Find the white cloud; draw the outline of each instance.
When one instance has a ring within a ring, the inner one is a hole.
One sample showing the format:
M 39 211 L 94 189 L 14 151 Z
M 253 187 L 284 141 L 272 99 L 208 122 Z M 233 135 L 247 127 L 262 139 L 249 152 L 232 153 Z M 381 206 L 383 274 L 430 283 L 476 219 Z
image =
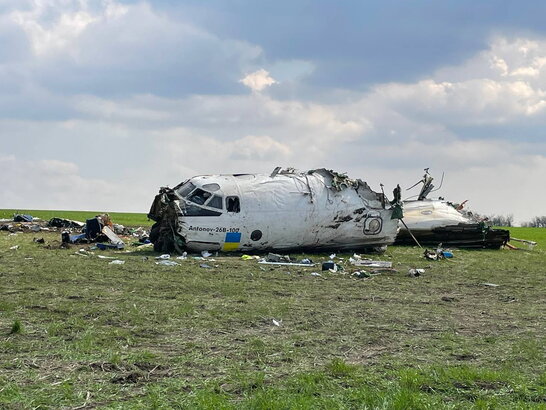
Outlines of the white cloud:
M 103 8 L 96 14 L 91 12 L 88 1 L 82 0 L 76 3 L 59 0 L 40 1 L 34 0 L 29 10 L 14 10 L 9 17 L 25 31 L 29 38 L 36 55 L 41 56 L 60 51 L 72 45 L 83 32 L 92 24 L 106 18 L 115 18 L 125 13 L 127 9 L 111 1 L 103 1 Z
M 231 153 L 230 157 L 234 159 L 260 160 L 277 161 L 281 161 L 292 154 L 291 149 L 286 145 L 279 142 L 268 136 L 246 136 L 227 144 L 225 144 Z
M 40 160 L 32 161 L 19 159 L 12 155 L 6 156 L 0 155 L 0 183 L 3 188 L 3 192 L 0 207 L 7 208 L 32 209 L 37 207 L 41 209 L 87 209 L 92 210 L 111 209 L 116 207 L 107 199 L 119 194 L 119 188 L 113 183 L 91 178 L 83 178 L 79 173 L 78 166 L 74 163 L 55 160 Z
M 239 81 L 249 88 L 254 91 L 261 91 L 266 88 L 278 82 L 270 76 L 269 72 L 264 69 L 261 69 L 247 75 Z
M 10 55 L 23 54 L 26 58 L 23 65 L 14 60 L 0 66 L 0 80 L 4 80 L 1 72 L 23 72 L 27 82 L 64 94 L 83 93 L 105 95 L 126 95 L 148 93 L 167 95 L 183 95 L 189 93 L 208 93 L 222 89 L 233 91 L 238 89 L 236 80 L 240 73 L 259 64 L 263 57 L 263 51 L 259 46 L 237 39 L 221 38 L 205 28 L 196 26 L 189 18 L 178 18 L 159 12 L 151 2 L 122 3 L 114 0 L 93 1 L 89 0 L 29 0 L 11 6 L 9 13 L 0 16 L 0 39 L 6 38 L 8 29 L 13 38 L 22 33 L 27 37 L 29 53 L 20 53 L 20 43 L 9 47 Z M 5 52 L 0 49 L 0 62 Z

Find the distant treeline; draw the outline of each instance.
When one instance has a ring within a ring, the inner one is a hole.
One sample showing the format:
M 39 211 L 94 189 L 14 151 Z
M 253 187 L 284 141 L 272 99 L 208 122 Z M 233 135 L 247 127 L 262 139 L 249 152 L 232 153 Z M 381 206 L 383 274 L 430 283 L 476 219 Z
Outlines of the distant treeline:
M 533 218 L 530 222 L 526 222 L 522 223 L 523 228 L 524 227 L 529 227 L 546 228 L 546 216 L 538 216 Z
M 487 216 L 486 219 L 489 224 L 493 226 L 497 226 L 512 227 L 513 225 L 513 219 L 514 221 L 513 215 L 495 215 Z M 523 227 L 527 227 L 546 228 L 546 216 L 537 216 L 528 222 L 524 222 L 520 225 Z
M 505 215 L 494 215 L 488 216 L 486 217 L 489 224 L 493 226 L 497 226 L 512 227 L 514 218 L 512 214 L 504 216 Z

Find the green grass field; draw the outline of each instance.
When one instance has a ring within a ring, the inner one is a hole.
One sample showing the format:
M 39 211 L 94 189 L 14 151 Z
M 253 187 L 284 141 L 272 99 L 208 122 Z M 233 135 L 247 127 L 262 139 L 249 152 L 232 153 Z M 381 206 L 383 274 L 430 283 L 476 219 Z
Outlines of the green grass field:
M 101 211 L 74 211 L 52 210 L 28 210 L 4 209 L 0 211 L 0 219 L 7 219 L 12 218 L 14 214 L 28 214 L 41 219 L 48 220 L 54 217 L 82 221 L 83 223 L 87 219 L 92 218 L 97 215 L 105 212 Z M 114 223 L 121 224 L 127 226 L 151 226 L 154 222 L 148 219 L 145 213 L 130 213 L 108 212 Z
M 350 409 L 355 408 L 546 408 L 546 250 L 546 229 L 513 228 L 513 236 L 539 242 L 534 251 L 455 250 L 453 259 L 434 262 L 424 260 L 417 247 L 390 247 L 384 255 L 374 257 L 391 261 L 398 272 L 381 274 L 370 279 L 356 279 L 345 273 L 323 273 L 320 278 L 310 275 L 318 268 L 264 267 L 254 260 L 244 261 L 236 255 L 222 255 L 206 262 L 212 268 L 201 268 L 202 261 L 190 258 L 173 267 L 155 265 L 155 253 L 148 250 L 109 251 L 77 256 L 82 246 L 60 249 L 58 233 L 16 234 L 0 233 L 0 408 L 207 408 L 287 409 L 292 408 Z M 407 277 L 408 268 L 425 268 L 420 278 Z M 123 265 L 110 265 L 111 259 L 100 259 L 98 254 L 126 261 Z M 308 256 L 320 263 L 328 255 L 292 255 L 297 258 Z M 126 220 L 145 220 L 145 216 L 136 214 Z M 33 237 L 44 237 L 46 244 L 34 243 Z M 69 218 L 86 219 L 76 212 Z

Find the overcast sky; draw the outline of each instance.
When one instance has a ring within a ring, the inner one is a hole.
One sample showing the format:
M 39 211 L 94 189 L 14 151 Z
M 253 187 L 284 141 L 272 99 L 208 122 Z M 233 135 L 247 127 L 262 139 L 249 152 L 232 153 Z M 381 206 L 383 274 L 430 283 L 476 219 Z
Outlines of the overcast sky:
M 546 24 L 546 1 L 439 1 L 256 1 L 0 0 L 0 208 L 69 209 L 147 212 L 157 189 L 199 174 L 243 172 L 270 172 L 277 166 L 291 166 L 301 169 L 328 167 L 365 180 L 377 191 L 382 182 L 390 193 L 397 182 L 405 189 L 420 179 L 426 166 L 439 181 L 445 171 L 445 182 L 437 194 L 458 202 L 468 199 L 469 208 L 484 214 L 513 214 L 519 223 L 546 213 Z

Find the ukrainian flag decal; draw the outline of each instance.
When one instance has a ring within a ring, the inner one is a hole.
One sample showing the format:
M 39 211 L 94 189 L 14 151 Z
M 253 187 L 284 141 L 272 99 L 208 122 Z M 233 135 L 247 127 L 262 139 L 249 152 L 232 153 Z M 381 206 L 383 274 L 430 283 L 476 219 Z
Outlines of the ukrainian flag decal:
M 228 232 L 230 233 L 226 233 L 224 247 L 223 245 L 223 250 L 226 251 L 232 251 L 237 250 L 240 244 L 241 238 L 241 233 L 239 232 Z

